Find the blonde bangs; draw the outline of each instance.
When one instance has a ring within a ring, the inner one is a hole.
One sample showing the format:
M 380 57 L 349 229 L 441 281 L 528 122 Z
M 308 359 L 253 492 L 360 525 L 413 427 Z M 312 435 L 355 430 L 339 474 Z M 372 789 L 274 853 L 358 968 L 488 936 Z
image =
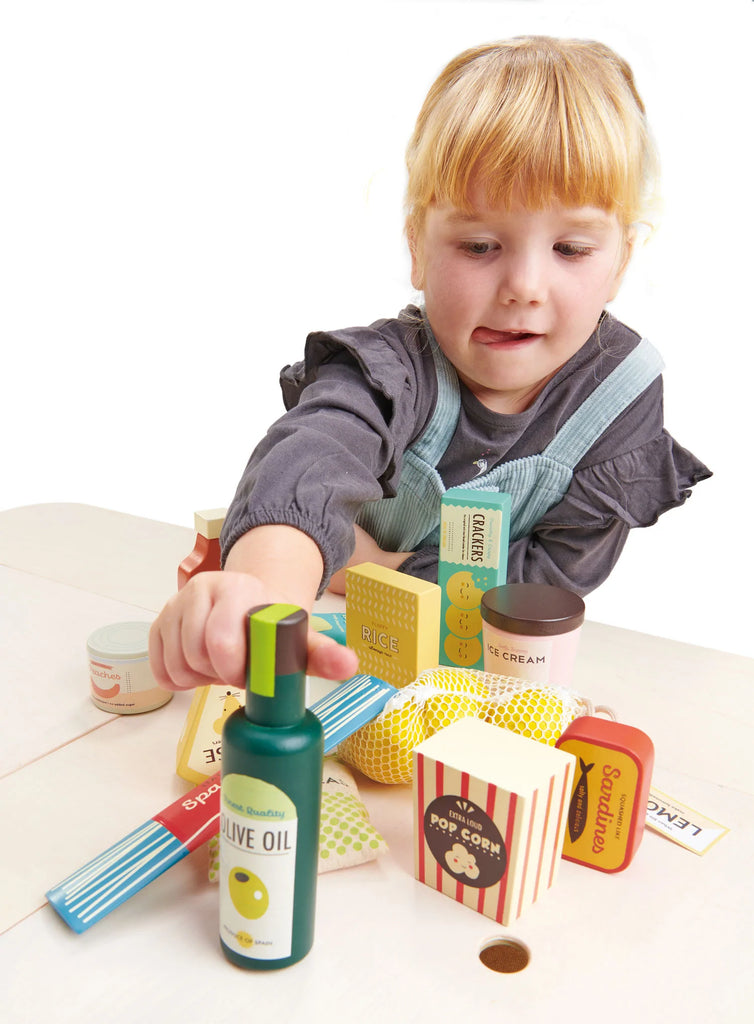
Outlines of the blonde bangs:
M 428 94 L 407 152 L 408 169 L 407 210 L 409 226 L 418 231 L 429 204 L 449 204 L 468 212 L 472 182 L 482 183 L 489 204 L 506 206 L 517 200 L 532 208 L 545 208 L 555 199 L 568 206 L 594 206 L 616 214 L 625 226 L 641 218 L 654 184 L 656 162 L 641 103 L 628 66 L 603 44 L 532 37 L 468 51 L 449 64 Z

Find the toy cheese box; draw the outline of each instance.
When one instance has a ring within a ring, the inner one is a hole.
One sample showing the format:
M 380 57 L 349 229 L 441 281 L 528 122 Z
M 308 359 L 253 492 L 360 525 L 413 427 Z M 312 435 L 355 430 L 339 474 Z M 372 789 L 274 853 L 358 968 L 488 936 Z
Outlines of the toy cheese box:
M 346 570 L 346 644 L 358 653 L 360 671 L 388 682 L 397 687 L 402 687 L 415 680 L 421 672 L 438 666 L 440 602 L 440 589 L 438 585 L 371 563 L 364 563 Z
M 506 583 L 511 503 L 511 497 L 508 493 L 482 491 L 465 488 L 451 488 L 443 495 L 441 509 L 438 580 L 441 591 L 440 662 L 445 665 L 484 669 L 482 634 L 481 599 L 486 591 Z
M 573 755 L 478 719 L 462 718 L 418 745 L 414 751 L 414 841 L 415 877 L 420 881 L 505 926 L 514 921 L 554 883 L 558 875 L 575 763 Z
M 219 770 L 221 766 L 221 744 L 223 724 L 226 718 L 245 703 L 245 690 L 233 688 L 224 689 L 214 684 L 195 688 L 176 752 L 176 772 L 181 778 L 194 783 L 201 783 Z

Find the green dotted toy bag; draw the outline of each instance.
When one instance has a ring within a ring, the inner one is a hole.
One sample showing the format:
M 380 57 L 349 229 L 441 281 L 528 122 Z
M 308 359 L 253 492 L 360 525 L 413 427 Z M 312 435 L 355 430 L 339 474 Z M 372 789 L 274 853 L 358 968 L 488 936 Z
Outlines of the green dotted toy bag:
M 318 873 L 354 866 L 374 859 L 388 848 L 385 841 L 370 823 L 367 809 L 361 800 L 356 782 L 349 768 L 336 758 L 330 757 L 323 760 L 322 794 Z M 214 837 L 209 844 L 209 878 L 211 882 L 217 882 L 219 870 L 219 837 Z
M 319 860 L 319 873 L 355 865 L 374 859 L 387 848 L 385 841 L 370 823 L 367 810 L 360 798 L 356 783 L 350 769 L 336 758 L 325 758 L 323 768 Z

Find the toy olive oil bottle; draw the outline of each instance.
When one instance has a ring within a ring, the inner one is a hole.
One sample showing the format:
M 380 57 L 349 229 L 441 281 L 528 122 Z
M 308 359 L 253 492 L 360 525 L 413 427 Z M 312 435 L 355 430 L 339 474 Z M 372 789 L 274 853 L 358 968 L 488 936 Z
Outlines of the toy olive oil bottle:
M 248 662 L 246 704 L 228 716 L 223 727 L 220 850 L 220 939 L 225 956 L 237 966 L 260 970 L 282 968 L 301 960 L 309 951 L 313 941 L 318 860 L 322 761 L 324 741 L 320 720 L 305 707 L 305 675 L 307 656 L 307 612 L 293 605 L 274 604 L 253 608 L 248 617 Z

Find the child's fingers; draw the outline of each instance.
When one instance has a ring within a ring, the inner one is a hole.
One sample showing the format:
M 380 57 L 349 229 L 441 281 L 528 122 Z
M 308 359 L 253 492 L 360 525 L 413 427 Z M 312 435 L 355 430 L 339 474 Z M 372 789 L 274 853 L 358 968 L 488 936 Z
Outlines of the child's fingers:
M 164 688 L 173 691 L 186 689 L 215 682 L 214 678 L 205 676 L 191 668 L 183 655 L 180 639 L 180 620 L 169 619 L 162 616 L 152 624 L 149 636 L 149 654 L 151 671 L 158 684 Z
M 193 589 L 182 609 L 180 627 L 180 651 L 187 669 L 199 678 L 225 682 L 218 674 L 210 649 L 212 615 L 217 595 L 212 587 L 199 585 Z M 205 584 L 210 581 L 201 581 Z
M 157 683 L 167 689 L 174 689 L 166 669 L 164 661 L 164 647 L 159 625 L 159 618 L 150 627 L 148 642 L 148 650 L 151 672 Z
M 318 632 L 310 630 L 308 636 L 308 660 L 307 671 L 311 675 L 336 681 L 347 679 L 356 674 L 358 670 L 358 658 L 355 652 Z
M 150 630 L 150 660 L 153 674 L 160 685 L 170 690 L 183 690 L 219 681 L 208 650 L 206 632 L 208 618 L 212 609 L 220 573 L 205 573 L 191 580 L 168 601 Z
M 216 678 L 231 687 L 243 689 L 245 685 L 247 654 L 246 620 L 248 612 L 258 601 L 257 596 L 244 588 L 234 589 L 224 592 L 214 604 L 207 619 L 205 638 L 207 655 Z
M 150 630 L 149 650 L 152 672 L 157 682 L 166 689 L 179 690 L 216 683 L 241 689 L 245 686 L 247 655 L 246 620 L 251 607 L 270 602 L 266 588 L 260 580 L 244 573 L 201 573 L 188 582 L 180 592 L 170 599 Z M 347 679 L 358 671 L 358 659 L 354 652 L 317 632 L 309 631 L 307 673 L 331 680 Z
M 206 633 L 208 653 L 215 676 L 229 686 L 244 688 L 246 680 L 247 651 L 246 616 L 249 610 L 248 593 L 226 593 L 213 607 L 208 620 Z M 340 680 L 348 678 L 356 673 L 359 661 L 353 651 L 315 631 L 309 631 L 307 669 L 308 674 L 332 680 Z

